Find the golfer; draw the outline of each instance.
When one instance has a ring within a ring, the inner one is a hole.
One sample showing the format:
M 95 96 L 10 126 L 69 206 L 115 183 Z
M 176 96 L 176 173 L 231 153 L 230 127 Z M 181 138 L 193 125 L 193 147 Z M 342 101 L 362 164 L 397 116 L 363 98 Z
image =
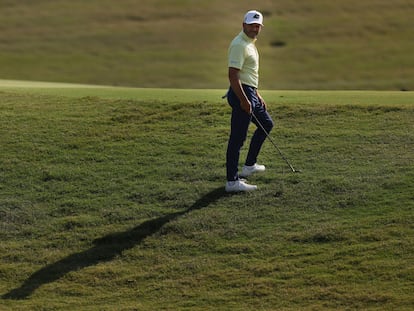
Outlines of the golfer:
M 236 192 L 257 190 L 257 186 L 248 184 L 244 179 L 252 174 L 265 171 L 265 166 L 257 164 L 257 158 L 261 148 L 267 136 L 266 134 L 257 123 L 256 118 L 261 123 L 268 134 L 273 127 L 273 122 L 270 116 L 266 110 L 265 102 L 258 92 L 259 76 L 259 57 L 255 42 L 263 26 L 263 15 L 259 12 L 254 10 L 246 13 L 242 24 L 243 30 L 234 38 L 229 47 L 228 52 L 228 75 L 230 86 L 227 95 L 228 102 L 232 109 L 231 122 L 231 129 L 227 147 L 226 160 L 227 181 L 225 187 L 226 192 Z M 245 163 L 239 175 L 238 168 L 240 151 L 246 139 L 250 122 L 253 122 L 257 127 L 252 137 Z M 253 113 L 255 118 L 251 118 Z

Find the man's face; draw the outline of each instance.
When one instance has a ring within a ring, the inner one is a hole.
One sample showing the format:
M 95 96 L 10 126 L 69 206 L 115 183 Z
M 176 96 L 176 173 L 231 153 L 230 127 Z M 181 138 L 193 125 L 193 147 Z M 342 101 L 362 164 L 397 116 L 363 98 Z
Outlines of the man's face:
M 252 24 L 249 24 L 243 23 L 243 30 L 244 32 L 249 38 L 256 39 L 260 32 L 262 27 L 261 25 L 256 23 Z

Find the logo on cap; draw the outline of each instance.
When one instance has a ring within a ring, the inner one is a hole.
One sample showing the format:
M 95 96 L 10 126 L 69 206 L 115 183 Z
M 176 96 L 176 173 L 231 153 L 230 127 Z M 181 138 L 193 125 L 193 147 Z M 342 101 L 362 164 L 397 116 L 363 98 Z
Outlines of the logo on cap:
M 244 23 L 249 24 L 257 23 L 263 26 L 263 17 L 261 13 L 255 10 L 252 10 L 247 12 L 244 18 Z

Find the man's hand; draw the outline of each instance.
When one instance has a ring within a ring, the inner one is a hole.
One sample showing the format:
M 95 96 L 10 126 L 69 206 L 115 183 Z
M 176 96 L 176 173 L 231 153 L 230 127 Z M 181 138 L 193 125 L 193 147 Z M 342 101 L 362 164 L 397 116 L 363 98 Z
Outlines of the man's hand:
M 241 105 L 242 110 L 249 114 L 249 116 L 252 112 L 251 105 L 249 101 L 249 100 L 246 99 L 245 101 L 241 101 L 240 105 Z

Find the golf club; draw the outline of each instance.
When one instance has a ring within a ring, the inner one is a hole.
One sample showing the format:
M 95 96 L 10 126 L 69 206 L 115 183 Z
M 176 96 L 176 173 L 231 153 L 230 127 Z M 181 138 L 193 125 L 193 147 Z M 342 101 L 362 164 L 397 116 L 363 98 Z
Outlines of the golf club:
M 285 156 L 283 154 L 276 144 L 272 139 L 269 134 L 257 118 L 253 112 L 252 111 L 252 115 L 260 127 L 264 132 L 269 140 L 273 145 L 276 149 L 282 158 L 288 165 L 293 173 L 297 173 L 301 172 L 300 170 L 296 170 L 289 162 Z

